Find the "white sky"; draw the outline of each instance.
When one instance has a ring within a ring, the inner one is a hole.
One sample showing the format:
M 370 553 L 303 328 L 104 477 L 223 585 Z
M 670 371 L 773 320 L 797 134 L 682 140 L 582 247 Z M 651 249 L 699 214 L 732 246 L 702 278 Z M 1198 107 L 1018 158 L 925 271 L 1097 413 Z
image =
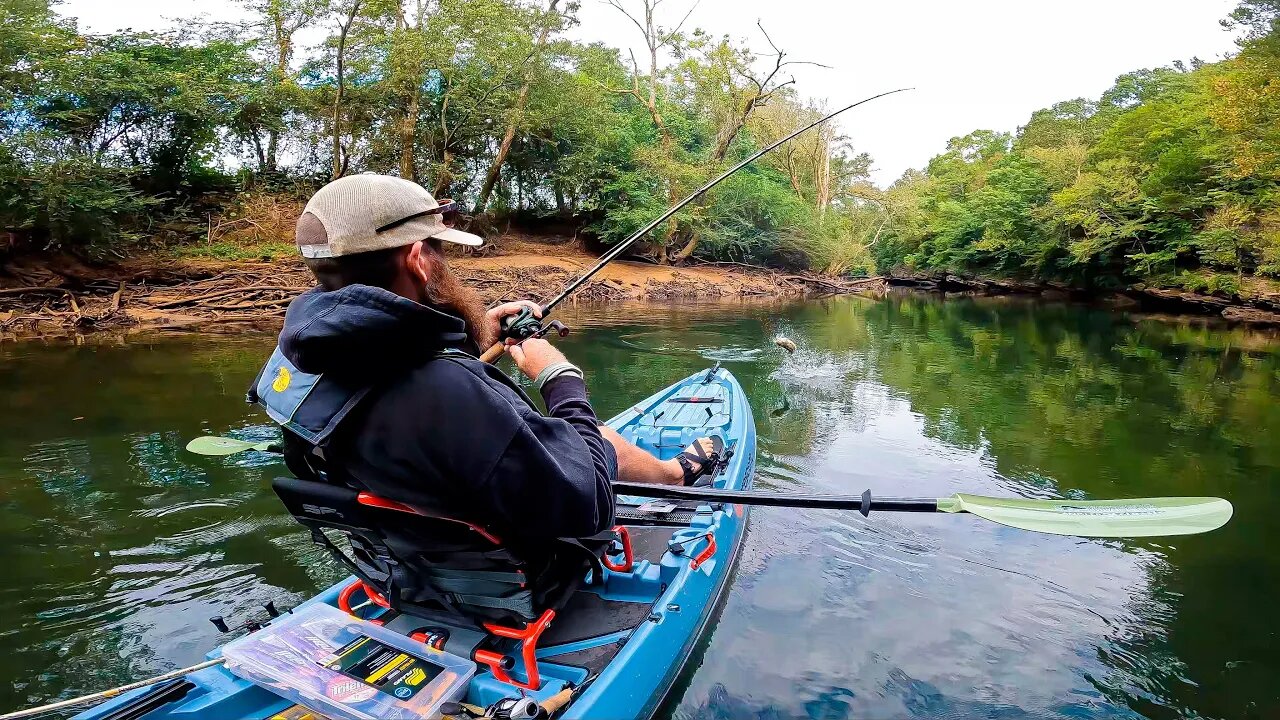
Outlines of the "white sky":
M 859 1 L 825 2 L 818 0 L 702 0 L 686 25 L 749 40 L 757 51 L 769 50 L 754 24 L 758 18 L 788 56 L 829 65 L 831 70 L 802 65 L 793 69 L 802 96 L 827 99 L 833 108 L 888 89 L 910 85 L 918 89 L 852 110 L 840 122 L 858 150 L 870 152 L 875 161 L 875 180 L 883 186 L 942 151 L 948 139 L 980 128 L 1013 131 L 1037 109 L 1078 96 L 1098 97 L 1120 73 L 1193 57 L 1214 61 L 1234 48 L 1232 36 L 1217 23 L 1235 6 L 1235 0 L 974 0 Z M 84 29 L 101 32 L 124 27 L 151 29 L 167 26 L 165 18 L 182 18 L 204 13 L 219 20 L 235 16 L 235 6 L 226 0 L 64 0 L 63 13 L 80 18 Z M 580 25 L 571 35 L 583 41 L 599 40 L 616 47 L 642 46 L 638 30 L 617 11 L 598 0 L 581 0 Z M 689 10 L 689 0 L 666 0 L 659 8 L 659 19 L 673 25 Z

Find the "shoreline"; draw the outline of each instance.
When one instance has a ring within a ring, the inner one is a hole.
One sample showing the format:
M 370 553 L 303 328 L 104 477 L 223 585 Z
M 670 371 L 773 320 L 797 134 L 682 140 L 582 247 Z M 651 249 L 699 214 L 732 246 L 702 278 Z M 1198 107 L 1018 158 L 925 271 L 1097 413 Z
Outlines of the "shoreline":
M 255 260 L 222 260 L 157 253 L 132 257 L 110 265 L 92 266 L 67 256 L 26 258 L 8 266 L 0 285 L 0 343 L 36 340 L 76 340 L 101 334 L 129 335 L 158 329 L 218 333 L 279 329 L 288 301 L 314 285 L 310 273 L 299 259 Z M 609 264 L 570 298 L 571 303 L 608 303 L 801 299 L 842 294 L 882 295 L 896 289 L 956 296 L 1019 296 L 1090 304 L 1121 312 L 1136 312 L 1175 321 L 1205 321 L 1264 330 L 1280 330 L 1280 294 L 1243 299 L 1139 286 L 1113 290 L 1087 290 L 1059 284 L 940 274 L 901 274 L 850 281 L 731 263 L 708 263 L 675 267 L 621 260 Z M 449 266 L 487 302 L 527 298 L 545 301 L 599 259 L 572 243 L 535 242 L 527 236 L 505 236 L 482 254 L 450 253 Z
M 978 296 L 1022 295 L 1039 297 L 1051 301 L 1070 301 L 1099 305 L 1118 311 L 1132 311 L 1194 319 L 1213 319 L 1228 325 L 1250 326 L 1259 329 L 1273 328 L 1280 329 L 1280 294 L 1242 298 L 1232 298 L 1172 289 L 1157 288 L 1139 284 L 1112 290 L 1077 288 L 1058 283 L 962 276 L 953 274 L 921 275 L 893 274 L 886 278 L 888 286 L 946 295 Z
M 289 301 L 315 284 L 310 273 L 299 259 L 264 261 L 185 259 L 155 253 L 96 268 L 67 257 L 34 259 L 24 266 L 8 268 L 13 279 L 0 289 L 0 342 L 49 339 L 75 339 L 107 332 L 130 334 L 163 328 L 218 332 L 275 328 L 280 324 Z M 570 298 L 574 302 L 666 301 L 805 297 L 887 289 L 883 278 L 849 281 L 728 264 L 708 264 L 673 267 L 626 261 L 611 262 Z M 553 245 L 514 240 L 501 242 L 498 251 L 477 255 L 450 252 L 449 267 L 480 294 L 486 302 L 527 298 L 544 301 L 595 263 L 598 257 L 567 244 Z

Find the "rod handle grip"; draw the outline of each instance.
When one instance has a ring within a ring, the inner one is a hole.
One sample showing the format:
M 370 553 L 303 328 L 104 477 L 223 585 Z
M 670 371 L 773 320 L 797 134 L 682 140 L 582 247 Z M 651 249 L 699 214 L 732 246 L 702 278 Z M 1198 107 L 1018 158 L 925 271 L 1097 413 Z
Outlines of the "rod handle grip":
M 541 702 L 540 706 L 548 717 L 553 717 L 573 700 L 574 688 L 570 687 L 566 687 L 551 697 Z
M 491 363 L 496 362 L 497 359 L 500 358 L 504 351 L 504 342 L 496 342 L 485 351 L 479 358 L 482 362 Z

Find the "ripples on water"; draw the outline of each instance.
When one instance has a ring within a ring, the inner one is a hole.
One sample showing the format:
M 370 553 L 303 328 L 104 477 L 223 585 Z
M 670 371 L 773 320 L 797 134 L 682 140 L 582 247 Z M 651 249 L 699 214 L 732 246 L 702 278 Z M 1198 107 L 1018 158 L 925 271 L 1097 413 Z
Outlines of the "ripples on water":
M 1233 525 L 1209 536 L 1140 543 L 1090 541 L 1021 532 L 961 516 L 757 509 L 727 606 L 697 665 L 664 712 L 683 720 L 832 720 L 910 717 L 1265 717 L 1280 712 L 1270 635 L 1248 633 L 1253 618 L 1265 629 L 1277 582 L 1274 529 L 1259 507 L 1280 475 L 1280 456 L 1270 442 L 1280 431 L 1280 366 L 1273 343 L 1247 334 L 1129 324 L 1119 317 L 1073 309 L 910 299 L 850 300 L 781 307 L 762 306 L 578 309 L 565 314 L 575 328 L 565 352 L 588 370 L 596 406 L 605 417 L 680 377 L 720 360 L 741 379 L 753 403 L 761 439 L 757 488 L 937 497 L 960 491 L 1027 497 L 1222 494 L 1238 505 Z M 0 710 L 101 688 L 200 660 L 220 641 L 207 616 L 244 620 L 269 599 L 288 607 L 336 579 L 338 571 L 279 508 L 268 487 L 278 459 L 262 453 L 200 459 L 181 450 L 192 436 L 218 433 L 260 442 L 277 431 L 240 399 L 272 339 L 211 337 L 104 348 L 3 348 L 0 386 L 13 408 L 0 424 L 0 544 L 8 579 L 0 588 L 0 678 Z M 793 356 L 771 345 L 779 333 L 799 343 Z

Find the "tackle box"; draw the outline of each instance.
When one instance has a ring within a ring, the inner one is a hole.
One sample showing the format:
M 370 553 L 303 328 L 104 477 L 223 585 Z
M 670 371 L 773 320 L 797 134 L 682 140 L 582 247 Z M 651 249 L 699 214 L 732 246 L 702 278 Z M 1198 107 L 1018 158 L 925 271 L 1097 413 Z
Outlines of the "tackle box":
M 223 651 L 228 671 L 334 720 L 428 720 L 441 717 L 441 705 L 461 700 L 477 668 L 471 660 L 428 647 L 395 632 L 348 615 L 330 605 L 315 603 L 298 609 L 258 631 L 227 644 Z

